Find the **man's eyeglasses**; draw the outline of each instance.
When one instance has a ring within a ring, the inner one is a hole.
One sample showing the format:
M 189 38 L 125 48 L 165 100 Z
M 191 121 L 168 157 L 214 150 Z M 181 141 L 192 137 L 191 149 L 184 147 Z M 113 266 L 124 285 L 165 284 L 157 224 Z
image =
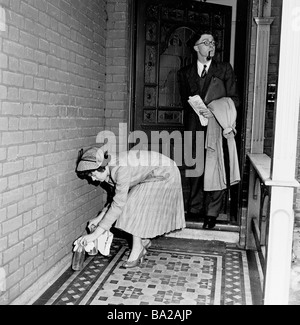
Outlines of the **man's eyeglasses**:
M 216 44 L 216 42 L 214 41 L 210 41 L 206 40 L 199 43 L 196 43 L 195 46 L 203 44 L 206 46 L 210 46 L 208 45 L 215 46 Z

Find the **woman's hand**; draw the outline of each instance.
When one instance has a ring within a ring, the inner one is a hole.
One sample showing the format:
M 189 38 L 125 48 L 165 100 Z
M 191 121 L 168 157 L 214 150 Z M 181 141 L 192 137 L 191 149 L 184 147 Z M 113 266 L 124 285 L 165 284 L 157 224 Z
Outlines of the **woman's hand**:
M 89 243 L 94 241 L 101 235 L 106 231 L 105 229 L 98 226 L 94 232 L 90 234 L 82 236 L 79 241 L 80 244 L 84 246 L 85 246 Z
M 92 238 L 92 234 L 88 234 L 90 235 L 85 235 L 79 238 L 79 244 L 83 246 L 86 246 L 88 243 L 93 242 L 94 239 Z
M 94 231 L 97 226 L 99 222 L 98 217 L 91 219 L 88 224 L 88 227 L 91 232 Z
M 90 220 L 88 224 L 88 227 L 90 231 L 94 231 L 96 227 L 97 227 L 99 223 L 103 218 L 107 210 L 107 208 L 104 208 L 101 212 L 97 217 Z

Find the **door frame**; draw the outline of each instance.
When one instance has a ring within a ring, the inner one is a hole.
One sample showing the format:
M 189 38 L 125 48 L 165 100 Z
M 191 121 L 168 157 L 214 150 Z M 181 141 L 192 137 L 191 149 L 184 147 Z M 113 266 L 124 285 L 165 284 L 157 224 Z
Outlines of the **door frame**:
M 237 76 L 242 106 L 239 111 L 237 125 L 239 122 L 240 128 L 237 143 L 239 143 L 239 157 L 241 176 L 241 182 L 239 188 L 237 210 L 237 217 L 239 221 L 239 227 L 242 227 L 242 222 L 243 208 L 246 208 L 246 201 L 247 193 L 244 193 L 244 186 L 247 185 L 247 175 L 245 175 L 246 153 L 246 135 L 248 94 L 249 84 L 249 66 L 251 45 L 250 40 L 252 21 L 252 14 L 253 0 L 237 0 L 236 5 L 236 28 L 235 33 L 230 37 L 235 37 L 234 56 L 233 68 Z M 129 90 L 128 105 L 128 134 L 133 131 L 134 120 L 135 114 L 134 110 L 136 98 L 135 89 L 136 64 L 137 24 L 136 9 L 138 0 L 128 0 L 128 19 L 129 23 L 128 34 L 128 52 L 129 56 L 128 79 Z M 129 145 L 127 142 L 127 149 L 129 149 Z M 244 61 L 240 60 L 244 57 Z

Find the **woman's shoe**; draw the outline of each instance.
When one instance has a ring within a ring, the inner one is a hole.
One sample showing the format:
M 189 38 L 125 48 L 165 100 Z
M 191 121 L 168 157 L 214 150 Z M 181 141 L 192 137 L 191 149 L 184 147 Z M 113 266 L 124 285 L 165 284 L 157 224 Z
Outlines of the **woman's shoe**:
M 144 257 L 146 253 L 147 252 L 145 248 L 143 248 L 137 259 L 133 261 L 127 261 L 121 265 L 125 268 L 132 268 L 137 266 L 141 263 L 143 262 Z
M 146 250 L 151 247 L 151 243 L 152 244 L 150 239 L 145 239 L 147 240 L 142 240 L 142 244 Z

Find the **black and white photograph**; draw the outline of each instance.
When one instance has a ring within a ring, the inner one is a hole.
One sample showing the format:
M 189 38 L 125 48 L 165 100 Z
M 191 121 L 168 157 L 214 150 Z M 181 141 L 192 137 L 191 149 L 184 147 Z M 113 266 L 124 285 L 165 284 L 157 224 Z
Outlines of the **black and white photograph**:
M 174 324 L 197 322 L 204 316 L 214 317 L 214 311 L 207 312 L 205 306 L 300 306 L 300 0 L 0 0 L 0 306 L 34 306 L 75 305 L 101 306 L 98 321 L 117 321 L 142 324 L 149 321 L 170 321 Z

